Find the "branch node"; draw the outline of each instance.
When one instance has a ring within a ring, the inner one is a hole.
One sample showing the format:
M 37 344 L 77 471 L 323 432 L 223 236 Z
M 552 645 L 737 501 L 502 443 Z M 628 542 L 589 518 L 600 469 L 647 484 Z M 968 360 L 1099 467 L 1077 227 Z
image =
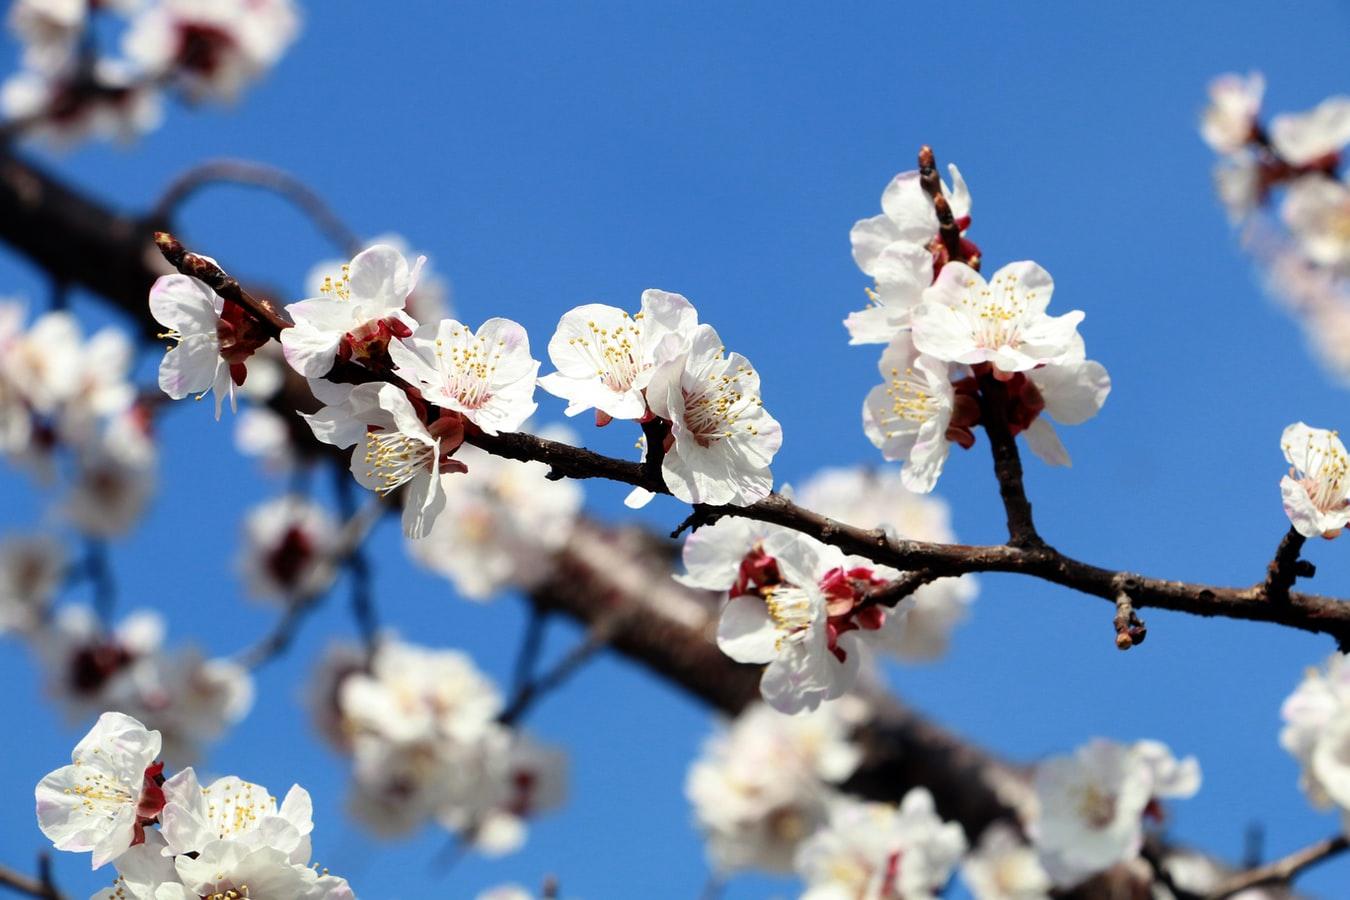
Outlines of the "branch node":
M 1142 643 L 1147 635 L 1147 627 L 1135 612 L 1129 593 L 1125 590 L 1120 590 L 1115 598 L 1116 612 L 1113 621 L 1116 634 L 1115 642 L 1118 649 L 1124 651 Z M 1133 580 L 1127 578 L 1120 581 Z
M 700 504 L 694 504 L 689 515 L 669 534 L 672 539 L 678 539 L 687 530 L 691 532 L 703 526 L 713 524 L 725 516 L 726 512 L 722 508 Z

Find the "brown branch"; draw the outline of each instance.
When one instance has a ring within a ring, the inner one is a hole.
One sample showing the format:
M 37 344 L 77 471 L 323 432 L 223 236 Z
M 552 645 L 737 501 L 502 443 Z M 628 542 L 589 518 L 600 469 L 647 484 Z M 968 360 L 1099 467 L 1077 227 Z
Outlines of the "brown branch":
M 939 222 L 938 237 L 941 241 L 949 260 L 966 263 L 974 269 L 979 270 L 979 259 L 967 256 L 963 245 L 960 226 L 956 222 L 949 203 L 943 192 L 941 179 L 937 169 L 934 151 L 926 145 L 920 149 L 918 157 L 920 184 L 931 199 Z
M 1144 623 L 1135 612 L 1129 593 L 1125 590 L 1120 590 L 1115 600 L 1117 611 L 1113 619 L 1116 646 L 1121 650 L 1127 650 L 1143 642 L 1147 634 L 1147 629 Z
M 44 855 L 39 857 L 39 869 L 42 874 L 40 878 L 29 877 L 5 866 L 0 866 L 0 886 L 17 893 L 45 900 L 67 900 L 66 896 L 53 884 L 50 873 L 50 863 L 47 857 Z
M 283 169 L 251 161 L 235 159 L 219 159 L 205 162 L 188 169 L 170 184 L 150 214 L 151 221 L 167 225 L 181 206 L 196 193 L 211 185 L 226 184 L 258 188 L 277 195 L 295 206 L 337 247 L 348 256 L 354 256 L 363 249 L 363 241 L 333 210 L 319 194 L 303 182 Z
M 518 685 L 516 691 L 504 710 L 498 717 L 498 721 L 506 725 L 516 725 L 533 705 L 545 695 L 561 686 L 577 671 L 608 645 L 615 630 L 622 624 L 620 611 L 614 610 L 607 616 L 596 620 L 588 630 L 583 640 L 575 646 L 551 669 Z
M 1008 398 L 1006 385 L 991 374 L 984 374 L 979 379 L 979 400 L 982 425 L 988 436 L 1001 498 L 1005 508 L 1010 546 L 1028 548 L 1044 545 L 1033 522 L 1031 505 L 1025 493 L 1020 455 L 1007 421 Z
M 169 233 L 160 231 L 154 233 L 155 244 L 167 262 L 181 273 L 198 279 L 210 287 L 223 299 L 235 302 L 252 312 L 263 325 L 268 337 L 278 338 L 281 331 L 293 325 L 286 313 L 270 300 L 253 296 L 244 289 L 236 279 L 226 273 L 214 260 L 189 251 Z
M 1350 839 L 1343 834 L 1326 839 L 1267 864 L 1241 873 L 1225 881 L 1208 896 L 1208 900 L 1222 900 L 1244 890 L 1262 885 L 1287 884 L 1303 871 L 1337 855 L 1350 848 Z
M 1316 572 L 1311 563 L 1298 559 L 1306 539 L 1295 529 L 1291 527 L 1281 541 L 1274 557 L 1268 567 L 1264 587 L 1265 596 L 1272 601 L 1285 601 L 1297 577 L 1312 577 Z
M 874 588 L 863 595 L 854 608 L 863 609 L 873 606 L 882 606 L 893 607 L 926 585 L 938 579 L 938 575 L 930 571 L 922 569 L 903 573 L 896 579 L 884 585 Z

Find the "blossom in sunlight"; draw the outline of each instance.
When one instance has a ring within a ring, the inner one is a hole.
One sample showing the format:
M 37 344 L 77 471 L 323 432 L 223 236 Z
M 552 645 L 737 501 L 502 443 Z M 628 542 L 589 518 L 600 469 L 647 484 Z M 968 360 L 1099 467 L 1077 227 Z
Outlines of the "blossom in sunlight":
M 682 550 L 682 560 L 687 572 L 673 576 L 675 580 L 689 587 L 717 591 L 729 591 L 735 596 L 755 587 L 777 583 L 779 575 L 771 557 L 764 553 L 763 542 L 770 534 L 788 533 L 784 527 L 735 516 L 728 516 L 695 529 L 686 537 Z
M 0 540 L 0 634 L 8 632 L 29 633 L 47 617 L 50 604 L 68 574 L 68 555 L 62 542 L 50 535 L 12 535 Z
M 858 221 L 851 230 L 850 238 L 854 260 L 863 272 L 878 279 L 879 289 L 887 264 L 881 261 L 884 252 L 898 243 L 916 246 L 930 251 L 930 262 L 937 271 L 947 261 L 946 252 L 939 237 L 939 221 L 932 200 L 922 188 L 919 170 L 911 170 L 897 175 L 886 187 L 881 198 L 883 214 Z M 948 165 L 952 185 L 941 186 L 958 227 L 964 232 L 969 224 L 971 196 L 956 165 Z M 962 242 L 968 258 L 979 258 L 978 247 L 963 238 Z
M 913 342 L 918 351 L 946 362 L 971 365 L 990 363 L 998 376 L 1068 361 L 1077 346 L 1077 328 L 1085 313 L 1075 310 L 1057 317 L 1045 314 L 1055 286 L 1048 272 L 1032 261 L 1014 262 L 1000 268 L 988 282 L 977 271 L 962 263 L 945 265 L 913 314 Z
M 1281 481 L 1281 492 L 1285 511 L 1295 529 L 1305 537 L 1321 536 L 1331 538 L 1336 537 L 1350 520 L 1350 458 L 1336 431 L 1312 428 L 1300 421 L 1287 427 L 1281 436 L 1281 448 L 1292 469 Z
M 1350 274 L 1350 187 L 1342 181 L 1318 175 L 1309 175 L 1295 180 L 1289 187 L 1281 207 L 1281 217 L 1309 259 L 1318 264 Z
M 59 69 L 69 62 L 88 18 L 88 0 L 15 0 L 10 7 L 6 23 L 24 45 L 24 65 L 48 72 Z
M 652 412 L 670 422 L 671 435 L 661 463 L 664 482 L 673 495 L 688 503 L 748 505 L 768 495 L 773 487 L 769 464 L 782 443 L 782 429 L 763 407 L 758 375 L 747 359 L 736 353 L 726 356 L 717 331 L 705 324 L 696 328 L 687 351 L 661 366 L 648 384 L 647 397 Z
M 299 31 L 299 15 L 291 0 L 156 0 L 134 18 L 124 37 L 124 52 L 147 72 L 155 75 L 171 73 L 192 100 L 234 101 L 246 86 L 262 77 L 278 60 L 293 41 Z
M 1272 118 L 1269 129 L 1271 145 L 1282 161 L 1296 167 L 1313 167 L 1330 162 L 1334 165 L 1335 157 L 1350 141 L 1350 96 L 1338 95 L 1326 99 L 1313 109 L 1304 113 L 1282 114 Z
M 0 85 L 0 109 L 11 122 L 33 122 L 22 130 L 23 136 L 40 139 L 59 148 L 68 148 L 88 138 L 129 142 L 159 126 L 164 118 L 159 94 L 141 80 L 136 72 L 119 60 L 97 59 L 93 66 L 93 89 L 74 68 L 57 71 L 25 70 L 14 73 Z
M 345 880 L 331 875 L 322 875 L 308 865 L 292 863 L 284 852 L 269 846 L 254 846 L 236 841 L 218 840 L 205 845 L 196 857 L 183 854 L 174 858 L 176 872 L 182 887 L 173 888 L 161 887 L 155 893 L 155 900 L 195 900 L 200 897 L 249 898 L 293 897 L 299 900 L 354 900 L 354 895 Z
M 246 518 L 244 526 L 244 542 L 238 565 L 251 594 L 257 597 L 292 603 L 318 596 L 327 590 L 336 579 L 340 536 L 338 525 L 322 506 L 299 495 L 286 495 L 267 502 L 255 508 Z
M 310 854 L 309 836 L 313 829 L 311 798 L 303 788 L 293 785 L 280 804 L 264 787 L 230 776 L 218 779 L 203 788 L 194 770 L 189 766 L 163 783 L 164 807 L 161 814 L 161 833 L 171 854 L 199 853 L 216 840 L 227 840 L 249 846 L 268 846 L 286 853 L 291 863 L 306 864 Z
M 1070 755 L 1050 758 L 1037 767 L 1034 780 L 1040 815 L 1027 828 L 1042 862 L 1057 887 L 1071 887 L 1118 863 L 1136 858 L 1143 841 L 1143 820 L 1146 815 L 1160 816 L 1159 798 L 1193 796 L 1200 787 L 1200 770 L 1193 757 L 1178 761 L 1163 744 L 1146 740 L 1130 746 L 1097 738 Z
M 642 292 L 640 311 L 631 317 L 626 311 L 602 304 L 586 304 L 564 313 L 548 346 L 549 356 L 557 371 L 539 379 L 540 386 L 550 393 L 569 401 L 565 412 L 569 417 L 593 408 L 601 424 L 610 419 L 640 419 L 648 412 L 645 391 L 658 365 L 686 349 L 698 323 L 696 310 L 684 296 L 653 289 Z
M 65 442 L 78 446 L 93 439 L 101 424 L 131 409 L 136 400 L 136 389 L 130 380 L 134 348 L 126 333 L 114 327 L 108 327 L 97 332 L 84 343 L 81 351 L 77 378 L 69 395 L 65 398 L 57 418 L 57 430 Z
M 446 278 L 435 273 L 429 260 L 422 265 L 415 285 L 406 298 L 404 310 L 416 322 L 434 322 L 451 316 L 451 287 Z M 324 293 L 323 282 L 342 266 L 341 260 L 327 260 L 315 265 L 310 271 L 306 280 L 306 291 L 311 297 Z M 410 244 L 402 235 L 387 233 L 367 241 L 363 249 L 386 244 L 407 258 L 427 258 L 414 252 Z
M 1077 343 L 1079 349 L 1063 362 L 1045 365 L 1024 373 L 1028 383 L 1019 385 L 1020 413 L 1035 412 L 1035 417 L 1024 428 L 1014 412 L 1010 426 L 1024 431 L 1028 446 L 1037 456 L 1050 465 L 1070 466 L 1070 457 L 1050 422 L 1051 418 L 1063 425 L 1077 425 L 1095 416 L 1103 406 L 1111 390 L 1111 380 L 1105 368 L 1098 362 L 1083 358 L 1081 338 Z
M 854 773 L 861 759 L 861 749 L 849 739 L 851 730 L 866 713 L 862 703 L 846 700 L 797 716 L 781 714 L 765 704 L 752 704 L 707 742 L 701 755 L 689 769 L 684 790 L 693 807 L 696 822 L 705 839 L 709 858 L 716 871 L 726 873 L 750 869 L 791 872 L 794 853 L 802 840 L 825 823 L 833 788 Z
M 419 257 L 411 266 L 399 251 L 389 245 L 376 245 L 361 252 L 342 268 L 338 276 L 324 279 L 319 296 L 289 304 L 286 308 L 296 325 L 282 331 L 280 339 L 286 359 L 295 370 L 313 380 L 325 376 L 340 358 L 383 371 L 388 365 L 386 350 L 391 339 L 411 336 L 418 323 L 404 311 L 409 297 L 416 288 L 425 257 Z
M 426 536 L 408 543 L 412 557 L 424 566 L 450 579 L 459 593 L 470 600 L 485 600 L 506 587 L 533 588 L 554 572 L 554 554 L 568 542 L 583 501 L 582 489 L 572 480 L 549 480 L 547 464 L 504 459 L 467 445 L 456 454 L 470 470 L 462 477 L 444 481 L 445 507 Z M 571 435 L 545 429 L 543 436 L 566 442 Z
M 1041 865 L 1035 850 L 1024 842 L 1012 827 L 1004 823 L 995 823 L 985 829 L 976 848 L 966 857 L 961 866 L 962 880 L 976 900 L 1049 900 L 1053 886 L 1050 878 Z
M 932 253 L 924 245 L 898 240 L 881 251 L 869 267 L 875 280 L 875 288 L 867 290 L 869 305 L 863 310 L 850 313 L 844 323 L 850 335 L 850 344 L 889 343 L 896 335 L 909 328 L 913 308 L 920 303 L 925 289 L 932 283 L 933 271 Z
M 898 809 L 888 804 L 860 802 L 843 796 L 832 804 L 828 825 L 805 841 L 796 854 L 796 869 L 807 885 L 801 900 L 842 900 L 846 898 L 877 898 L 902 897 L 906 900 L 932 900 L 944 889 L 967 846 L 961 826 L 938 817 L 931 794 L 922 787 L 907 792 Z
M 44 416 L 56 415 L 64 404 L 78 389 L 82 366 L 83 337 L 78 320 L 66 311 L 53 311 L 38 316 L 27 329 L 14 335 L 0 366 L 33 411 Z M 23 316 L 17 308 L 10 308 L 10 315 L 17 315 L 17 320 L 6 321 L 6 329 L 17 327 Z
M 162 335 L 178 343 L 167 352 L 160 366 L 159 385 L 164 392 L 175 400 L 195 393 L 199 399 L 208 392 L 214 393 L 217 420 L 224 398 L 229 397 L 231 409 L 235 409 L 235 387 L 244 383 L 247 372 L 244 361 L 268 339 L 251 315 L 237 303 L 227 302 L 200 280 L 179 273 L 159 277 L 150 292 L 150 310 L 156 320 L 170 330 Z
M 731 596 L 723 609 L 718 625 L 717 642 L 723 652 L 737 662 L 766 665 L 760 684 L 763 699 L 780 712 L 794 713 L 817 708 L 823 701 L 838 699 L 851 688 L 857 676 L 862 650 L 861 629 L 856 626 L 842 631 L 830 621 L 829 600 L 821 581 L 844 568 L 843 553 L 792 531 L 767 536 L 761 551 L 773 567 L 760 570 L 768 583 Z M 875 608 L 871 628 L 879 627 L 885 611 Z
M 1246 76 L 1230 73 L 1219 76 L 1211 81 L 1208 88 L 1210 101 L 1203 113 L 1201 121 L 1201 134 L 1208 145 L 1219 154 L 1232 154 L 1242 149 L 1253 137 L 1265 89 L 1265 80 L 1260 72 L 1252 72 Z
M 919 353 L 908 332 L 895 336 L 877 364 L 884 381 L 871 390 L 864 401 L 862 415 L 864 432 L 886 459 L 904 462 L 901 477 L 907 489 L 925 494 L 934 488 L 949 455 L 951 427 L 961 402 L 959 424 L 972 425 L 979 409 L 972 409 L 968 398 L 958 398 L 951 382 L 950 365 L 934 357 Z
M 1350 658 L 1338 652 L 1330 657 L 1322 668 L 1309 670 L 1301 683 L 1282 705 L 1281 716 L 1285 724 L 1280 735 L 1280 743 L 1301 765 L 1300 784 L 1312 803 L 1319 808 L 1338 806 L 1350 827 Z
M 161 772 L 163 764 L 156 764 L 161 749 L 159 732 L 147 730 L 139 721 L 117 712 L 106 712 L 71 753 L 72 764 L 53 771 L 38 782 L 36 793 L 38 825 L 58 850 L 91 852 L 93 868 L 102 866 L 144 839 L 144 827 L 155 819 L 164 807 Z
M 539 362 L 530 357 L 528 336 L 522 326 L 506 318 L 491 318 L 476 331 L 452 319 L 424 325 L 409 336 L 389 344 L 388 351 L 397 376 L 418 389 L 427 403 L 458 413 L 488 434 L 516 431 L 538 408 L 533 399 Z
M 932 494 L 920 495 L 907 489 L 898 472 L 857 467 L 822 469 L 799 488 L 798 500 L 805 508 L 861 528 L 884 528 L 892 539 L 955 544 L 948 503 Z M 907 661 L 927 661 L 945 655 L 952 630 L 967 617 L 969 607 L 977 592 L 975 576 L 965 575 L 953 578 L 942 578 L 916 589 L 899 638 L 885 647 Z

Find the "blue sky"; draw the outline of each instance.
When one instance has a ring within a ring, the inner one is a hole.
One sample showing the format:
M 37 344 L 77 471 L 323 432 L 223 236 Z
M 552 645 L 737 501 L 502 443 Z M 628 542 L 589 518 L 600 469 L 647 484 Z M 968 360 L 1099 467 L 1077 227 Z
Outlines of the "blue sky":
M 1088 351 L 1111 371 L 1116 388 L 1098 420 L 1062 433 L 1076 465 L 1066 472 L 1028 460 L 1028 486 L 1043 533 L 1060 549 L 1094 562 L 1170 577 L 1239 584 L 1255 581 L 1287 526 L 1278 498 L 1280 429 L 1297 418 L 1326 427 L 1350 426 L 1346 397 L 1308 356 L 1297 328 L 1263 296 L 1209 188 L 1210 155 L 1194 131 L 1207 79 L 1229 69 L 1266 71 L 1270 109 L 1302 109 L 1347 88 L 1345 5 L 964 3 L 947 18 L 931 3 L 377 4 L 331 0 L 311 7 L 301 42 L 237 110 L 174 111 L 165 127 L 129 151 L 97 147 L 50 159 L 63 173 L 127 208 L 147 208 L 173 174 L 209 156 L 242 156 L 286 167 L 320 190 L 361 233 L 402 232 L 453 280 L 457 308 L 468 322 L 503 314 L 526 325 L 540 357 L 559 314 L 582 301 L 633 307 L 644 287 L 681 291 L 762 372 L 765 404 L 785 427 L 775 478 L 797 483 L 822 466 L 879 462 L 857 423 L 879 348 L 848 348 L 840 320 L 863 301 L 865 281 L 848 256 L 849 225 L 878 210 L 880 191 L 925 142 L 962 167 L 974 197 L 974 232 L 989 267 L 1031 257 L 1055 275 L 1057 309 L 1083 308 Z M 949 657 L 935 665 L 893 669 L 890 680 L 905 698 L 950 726 L 1020 761 L 1066 750 L 1093 736 L 1160 739 L 1201 759 L 1206 783 L 1197 798 L 1173 806 L 1177 837 L 1235 857 L 1249 822 L 1262 824 L 1274 854 L 1331 834 L 1335 818 L 1311 811 L 1296 787 L 1297 768 L 1276 743 L 1279 703 L 1331 642 L 1270 627 L 1148 612 L 1149 642 L 1124 655 L 1113 648 L 1109 605 L 1040 582 L 990 576 Z M 605 657 L 530 716 L 532 729 L 573 752 L 572 800 L 564 811 L 535 825 L 526 851 L 502 861 L 466 860 L 444 876 L 428 871 L 443 836 L 377 845 L 343 817 L 344 764 L 308 734 L 298 696 L 308 668 L 329 639 L 353 632 L 339 591 L 285 659 L 259 673 L 259 703 L 205 765 L 280 789 L 297 780 L 316 796 L 316 860 L 351 878 L 362 897 L 466 896 L 500 881 L 560 876 L 567 897 L 696 897 L 707 875 L 682 792 L 683 773 L 712 725 L 705 709 L 634 667 Z M 214 424 L 205 405 L 182 404 L 164 419 L 161 493 L 144 527 L 113 549 L 122 610 L 149 604 L 168 616 L 172 637 L 230 654 L 267 630 L 270 613 L 244 601 L 231 565 L 245 508 L 283 489 L 233 453 L 229 423 Z M 519 600 L 472 606 L 406 564 L 393 523 L 385 523 L 373 544 L 382 619 L 418 640 L 464 648 L 499 679 L 508 676 L 523 615 Z M 185 208 L 184 237 L 235 271 L 297 294 L 309 265 L 333 254 L 298 215 L 265 195 L 215 190 Z M 0 716 L 11 725 L 1 767 L 0 862 L 23 867 L 44 843 L 27 812 L 33 782 L 63 761 L 80 732 L 42 702 L 32 663 L 18 644 L 0 645 Z M 1000 541 L 1002 517 L 983 439 L 971 453 L 956 453 L 940 485 L 963 541 Z M 26 530 L 42 518 L 47 496 L 6 471 L 0 528 Z M 1313 545 L 1317 591 L 1350 597 L 1350 568 L 1341 543 Z M 42 303 L 44 286 L 21 260 L 0 258 L 1 290 Z M 108 882 L 74 855 L 57 860 L 61 883 L 77 897 Z M 619 488 L 588 485 L 588 511 L 609 521 L 628 518 Z M 787 894 L 791 884 L 746 877 L 726 890 L 736 900 Z M 1324 894 L 1346 879 L 1343 860 L 1304 881 Z M 642 517 L 664 528 L 681 517 L 676 504 L 657 502 Z M 616 454 L 630 451 L 631 437 L 610 432 L 585 439 Z M 108 319 L 93 300 L 76 299 L 90 323 Z M 549 648 L 561 653 L 576 633 L 560 627 Z M 541 415 L 561 419 L 562 403 L 541 397 Z

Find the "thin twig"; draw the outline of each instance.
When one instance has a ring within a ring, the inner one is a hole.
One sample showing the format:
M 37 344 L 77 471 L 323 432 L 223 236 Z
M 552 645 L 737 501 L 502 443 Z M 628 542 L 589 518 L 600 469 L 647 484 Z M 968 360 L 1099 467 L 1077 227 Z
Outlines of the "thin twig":
M 541 651 L 547 623 L 547 614 L 532 603 L 529 608 L 529 614 L 513 669 L 512 696 L 518 695 L 533 678 Z
M 44 855 L 39 857 L 39 872 L 46 872 L 46 877 L 31 878 L 5 866 L 0 866 L 0 886 L 17 893 L 45 900 L 66 900 L 66 896 L 56 888 L 50 877 L 50 863 Z
M 1035 527 L 1030 503 L 1025 493 L 1020 455 L 1007 421 L 1007 386 L 989 373 L 980 377 L 980 399 L 981 423 L 989 438 L 996 476 L 1006 514 L 1010 546 L 1028 548 L 1045 545 Z
M 927 569 L 902 573 L 898 578 L 884 585 L 874 588 L 865 594 L 856 605 L 855 610 L 875 606 L 893 607 L 916 592 L 920 588 L 941 577 Z
M 1147 627 L 1134 610 L 1129 591 L 1123 587 L 1116 596 L 1116 613 L 1113 619 L 1113 624 L 1115 631 L 1115 642 L 1118 649 L 1127 650 L 1143 642 L 1147 635 Z
M 520 686 L 497 720 L 505 725 L 515 725 L 533 705 L 547 693 L 558 688 L 573 674 L 607 645 L 609 637 L 622 618 L 622 614 L 616 610 L 599 620 L 589 628 L 583 640 L 576 645 L 552 668 Z
M 1264 591 L 1267 598 L 1272 601 L 1282 601 L 1286 599 L 1297 577 L 1312 577 L 1316 572 L 1311 563 L 1298 559 L 1306 539 L 1292 526 L 1282 539 L 1272 560 L 1267 569 Z
M 180 272 L 195 278 L 205 283 L 224 299 L 238 303 L 256 315 L 270 337 L 278 337 L 281 331 L 293 325 L 285 313 L 269 300 L 256 297 L 244 290 L 237 281 L 212 260 L 187 250 L 182 244 L 166 232 L 156 232 L 154 238 L 156 245 L 166 260 Z
M 364 242 L 333 210 L 322 196 L 285 170 L 259 163 L 235 159 L 219 159 L 204 162 L 184 172 L 169 185 L 150 214 L 151 221 L 163 225 L 169 224 L 178 208 L 192 196 L 210 185 L 228 184 L 259 188 L 272 193 L 295 205 L 345 256 L 354 256 L 361 251 Z
M 1240 873 L 1227 880 L 1208 895 L 1208 900 L 1221 900 L 1248 888 L 1270 884 L 1287 884 L 1303 871 L 1337 855 L 1350 847 L 1350 838 L 1344 835 L 1337 835 L 1290 854 L 1263 866 Z
M 111 630 L 116 603 L 116 583 L 112 575 L 108 558 L 106 542 L 98 538 L 91 538 L 86 542 L 85 573 L 91 582 L 94 609 L 103 628 L 107 631 Z

